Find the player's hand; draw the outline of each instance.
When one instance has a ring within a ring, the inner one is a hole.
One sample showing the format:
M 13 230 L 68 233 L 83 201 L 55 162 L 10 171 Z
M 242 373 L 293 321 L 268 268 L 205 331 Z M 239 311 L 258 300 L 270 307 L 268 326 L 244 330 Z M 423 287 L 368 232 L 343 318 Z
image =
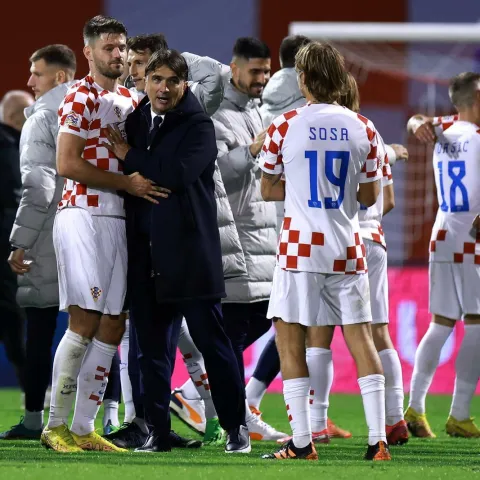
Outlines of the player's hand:
M 23 275 L 30 271 L 30 264 L 25 262 L 24 258 L 25 250 L 19 248 L 9 254 L 8 262 L 13 272 L 19 275 Z
M 108 125 L 105 133 L 109 143 L 102 143 L 102 145 L 115 155 L 119 160 L 124 161 L 127 154 L 131 147 L 125 142 L 121 133 L 117 125 L 113 127 L 110 125 Z
M 137 171 L 127 177 L 127 184 L 126 191 L 131 195 L 143 198 L 155 204 L 160 203 L 154 198 L 156 197 L 167 198 L 171 192 L 170 190 L 163 187 L 157 186 L 151 180 L 147 179 L 141 175 Z
M 261 131 L 255 138 L 253 142 L 249 147 L 251 155 L 255 157 L 259 154 L 262 148 L 265 141 L 267 130 L 266 128 L 265 130 Z
M 472 227 L 478 231 L 480 232 L 480 215 L 476 215 L 476 216 L 472 223 Z
M 408 161 L 409 155 L 408 150 L 403 145 L 397 144 L 391 144 L 390 147 L 394 150 L 396 157 L 397 161 Z
M 432 122 L 427 121 L 416 128 L 417 129 L 413 132 L 415 137 L 421 142 L 426 144 L 430 144 L 435 142 L 436 138 L 434 128 Z

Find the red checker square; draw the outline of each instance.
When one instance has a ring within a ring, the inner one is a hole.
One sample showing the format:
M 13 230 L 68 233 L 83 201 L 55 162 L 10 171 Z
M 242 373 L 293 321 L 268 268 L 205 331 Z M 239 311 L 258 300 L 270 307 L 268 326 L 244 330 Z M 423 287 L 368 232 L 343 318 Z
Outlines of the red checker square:
M 270 141 L 269 148 L 268 146 L 268 151 L 272 153 L 273 154 L 277 155 L 279 150 L 278 146 L 274 141 Z
M 287 256 L 286 267 L 287 268 L 289 268 L 296 269 L 298 265 L 298 257 L 294 256 Z
M 281 242 L 279 246 L 279 254 L 282 255 L 287 255 L 288 245 L 289 244 L 285 242 Z
M 477 231 L 476 238 L 476 242 L 480 242 L 480 231 Z
M 311 243 L 313 245 L 319 246 L 323 246 L 324 244 L 324 234 L 319 232 L 312 232 L 312 236 Z
M 104 379 L 104 376 L 102 375 L 95 375 L 95 380 L 100 380 L 100 381 Z
M 99 202 L 99 196 L 97 195 L 87 195 L 87 205 L 91 207 L 98 207 Z
M 361 241 L 360 236 L 358 232 L 355 232 L 354 235 L 355 241 L 355 245 L 360 245 L 361 243 Z
M 88 109 L 91 113 L 93 113 L 95 106 L 95 105 L 91 98 L 87 98 L 86 103 L 86 105 Z
M 382 243 L 381 241 L 381 237 L 380 235 L 376 233 L 372 233 L 372 237 L 373 241 L 378 243 Z
M 207 384 L 208 385 L 204 385 L 205 390 L 208 391 L 210 390 L 210 386 Z
M 368 126 L 366 127 L 367 135 L 368 138 L 371 142 L 375 136 L 375 132 L 369 127 Z
M 356 251 L 356 247 L 354 246 L 349 246 L 351 247 L 347 247 L 347 259 L 349 260 L 356 259 L 357 257 Z
M 289 230 L 290 228 L 292 218 L 290 217 L 285 217 L 283 221 L 283 229 L 285 230 Z
M 289 404 L 286 405 L 286 410 L 288 411 L 290 407 L 289 408 Z
M 82 93 L 88 96 L 90 92 L 90 90 L 84 85 L 80 85 L 77 90 L 78 93 Z
M 447 230 L 438 230 L 437 235 L 436 241 L 445 241 L 446 236 L 447 232 Z
M 110 162 L 108 158 L 99 158 L 101 159 L 97 159 L 97 167 L 100 169 L 105 170 L 109 170 L 109 168 Z
M 480 265 L 480 255 L 475 255 L 474 258 L 474 264 L 479 265 Z
M 314 395 L 314 391 L 312 388 L 309 392 L 309 395 Z
M 464 253 L 467 254 L 475 254 L 475 243 L 467 242 L 465 242 L 464 245 Z
M 289 230 L 289 234 L 288 241 L 290 243 L 299 243 L 299 241 L 300 231 L 296 230 Z
M 366 126 L 368 123 L 368 119 L 362 115 L 357 113 L 357 116 L 359 120 L 361 120 Z
M 101 366 L 97 366 L 97 369 L 96 370 L 103 373 L 104 372 L 106 372 L 106 368 Z
M 275 165 L 273 165 L 269 163 L 265 163 L 264 166 L 264 167 L 268 169 L 273 170 L 275 169 Z
M 333 271 L 338 272 L 345 272 L 346 268 L 347 262 L 346 260 L 335 260 L 334 263 L 333 267 Z
M 90 130 L 102 129 L 101 128 L 101 121 L 100 119 L 96 119 L 92 121 L 90 125 Z
M 430 252 L 436 252 L 436 241 L 431 241 L 430 244 Z
M 289 126 L 287 122 L 285 121 L 278 127 L 277 128 L 278 131 L 283 138 L 285 136 Z
M 200 377 L 202 380 L 206 380 L 208 379 L 208 375 L 206 374 L 201 374 Z
M 79 183 L 79 184 L 76 185 L 76 195 L 86 195 L 87 193 L 87 186 Z
M 109 376 L 109 372 L 105 372 L 104 374 L 104 378 L 108 378 Z
M 454 263 L 463 263 L 464 255 L 459 253 L 454 253 Z
M 81 115 L 83 115 L 85 108 L 85 104 L 74 101 L 72 104 L 72 111 Z
M 203 384 L 203 383 L 200 379 L 199 381 L 195 381 L 195 385 L 198 386 L 202 386 Z
M 309 404 L 313 404 L 313 399 L 310 399 L 309 402 Z
M 185 359 L 191 359 L 193 355 L 191 353 L 187 353 L 182 357 Z
M 91 400 L 97 401 L 97 403 L 100 399 L 99 397 L 93 394 L 91 394 L 89 398 Z
M 366 255 L 366 248 L 364 244 L 362 244 L 361 247 L 361 252 L 363 257 L 367 256 Z
M 70 202 L 72 206 L 76 206 L 76 195 L 72 195 L 70 198 Z
M 277 165 L 281 165 L 283 162 L 283 154 L 282 156 L 281 154 L 277 156 L 276 166 Z
M 364 271 L 365 269 L 365 263 L 363 258 L 358 258 L 356 262 L 356 268 L 357 272 L 360 271 Z
M 298 115 L 298 113 L 295 109 L 284 114 L 284 118 L 287 120 L 288 120 Z
M 96 146 L 93 146 L 95 147 L 85 148 L 83 154 L 83 158 L 86 160 L 95 160 L 97 155 L 96 150 Z
M 309 244 L 304 244 L 300 243 L 298 247 L 298 256 L 305 257 L 310 257 L 311 253 L 311 245 Z
M 269 137 L 272 137 L 274 133 L 276 130 L 276 126 L 272 123 L 268 129 L 267 133 Z

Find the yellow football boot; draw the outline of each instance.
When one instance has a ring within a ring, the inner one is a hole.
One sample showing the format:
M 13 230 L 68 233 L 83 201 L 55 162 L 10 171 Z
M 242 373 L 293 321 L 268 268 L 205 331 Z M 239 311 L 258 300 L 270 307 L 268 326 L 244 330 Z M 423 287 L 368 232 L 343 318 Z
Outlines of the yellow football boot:
M 480 438 L 480 430 L 474 422 L 472 418 L 460 421 L 451 416 L 449 416 L 447 420 L 446 427 L 446 433 L 453 437 L 476 438 Z
M 46 427 L 42 432 L 40 441 L 47 449 L 51 449 L 58 452 L 65 453 L 83 453 L 83 451 L 76 443 L 73 438 L 71 433 L 66 425 L 59 425 L 61 426 L 50 428 Z
M 407 423 L 408 428 L 414 437 L 427 438 L 436 438 L 436 435 L 432 431 L 425 414 L 420 414 L 416 412 L 413 408 L 410 407 L 406 410 L 404 418 Z
M 73 439 L 76 444 L 80 449 L 89 451 L 108 452 L 127 452 L 127 450 L 118 447 L 101 436 L 94 431 L 89 434 L 83 435 L 76 435 L 75 433 L 71 432 Z

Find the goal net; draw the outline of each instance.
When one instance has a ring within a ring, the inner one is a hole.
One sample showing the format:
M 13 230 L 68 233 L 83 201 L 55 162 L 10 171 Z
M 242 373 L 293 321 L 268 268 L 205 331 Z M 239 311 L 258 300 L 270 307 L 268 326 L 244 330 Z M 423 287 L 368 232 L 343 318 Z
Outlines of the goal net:
M 396 203 L 395 209 L 385 217 L 383 222 L 389 248 L 389 262 L 400 265 L 424 263 L 428 261 L 428 250 L 429 238 L 437 208 L 435 185 L 432 164 L 432 146 L 424 146 L 406 133 L 406 124 L 410 116 L 417 112 L 433 116 L 451 114 L 454 110 L 448 98 L 448 80 L 462 71 L 477 71 L 480 63 L 480 25 L 470 24 L 320 23 L 299 22 L 290 24 L 290 34 L 301 34 L 313 39 L 332 43 L 344 55 L 347 67 L 356 78 L 360 88 L 362 113 L 373 121 L 387 143 L 400 143 L 406 145 L 410 155 L 408 164 L 397 163 L 393 169 Z

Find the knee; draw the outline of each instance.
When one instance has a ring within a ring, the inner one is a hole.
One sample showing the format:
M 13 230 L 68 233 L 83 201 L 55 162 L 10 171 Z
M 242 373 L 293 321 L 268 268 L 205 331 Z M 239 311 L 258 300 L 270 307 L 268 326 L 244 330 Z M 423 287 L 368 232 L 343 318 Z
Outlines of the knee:
M 388 349 L 394 349 L 392 341 L 390 337 L 388 328 L 388 324 L 383 324 L 381 325 L 372 325 L 372 335 L 375 347 L 378 352 Z
M 99 340 L 105 343 L 112 345 L 119 345 L 125 332 L 125 320 L 119 316 L 104 315 L 101 319 L 99 328 L 96 335 Z

